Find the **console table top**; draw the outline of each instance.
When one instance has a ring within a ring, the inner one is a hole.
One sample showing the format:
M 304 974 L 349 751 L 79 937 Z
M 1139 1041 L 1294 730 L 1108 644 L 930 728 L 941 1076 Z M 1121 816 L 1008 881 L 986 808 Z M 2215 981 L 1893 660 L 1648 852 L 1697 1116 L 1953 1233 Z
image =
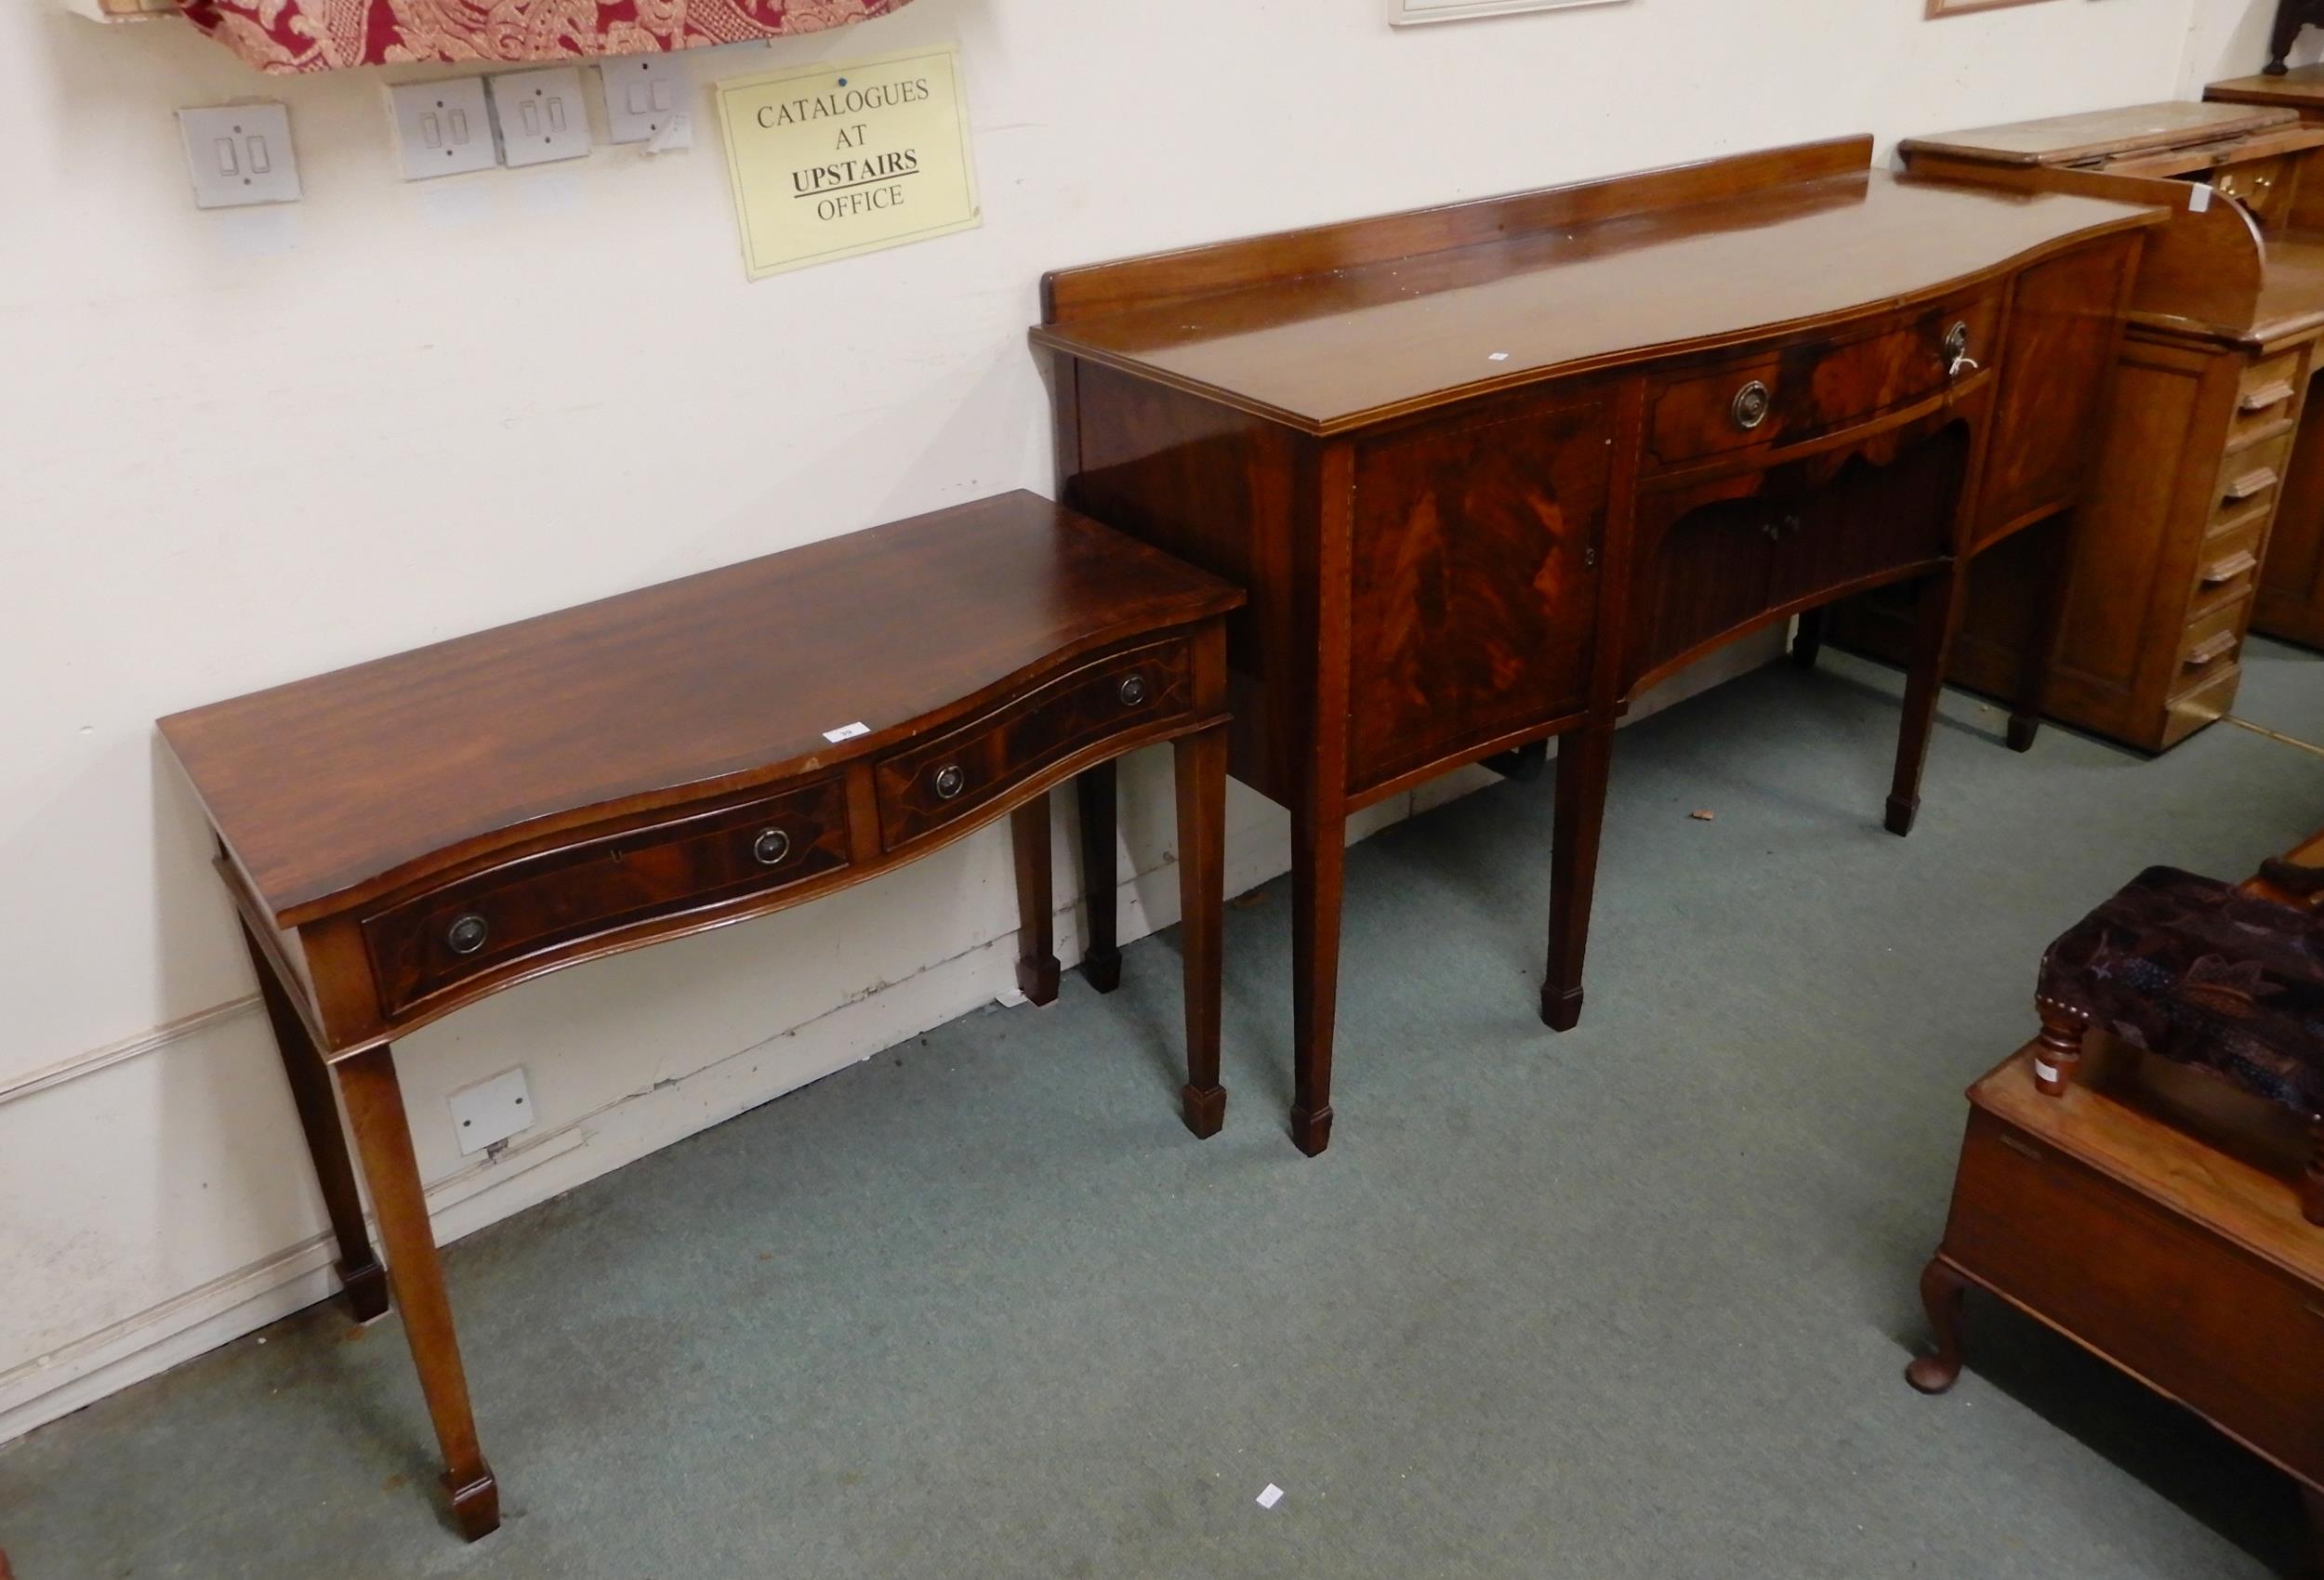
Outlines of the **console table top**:
M 1720 345 L 1901 305 L 1988 278 L 2081 239 L 2159 222 L 2161 210 L 2073 195 L 2016 193 L 1903 179 L 1866 169 L 1869 139 L 1847 139 L 1711 166 L 1694 166 L 1068 271 L 1051 277 L 1050 323 L 1033 332 L 1037 343 L 1192 391 L 1314 434 L 1333 434 L 1501 387 Z
M 1017 492 L 824 541 L 174 715 L 159 726 L 260 902 L 285 927 L 438 859 L 492 844 L 519 827 L 545 831 L 612 811 L 642 810 L 795 776 L 878 750 L 944 712 L 965 712 L 1033 665 L 1236 607 L 1243 595 L 1230 585 L 1028 493 Z M 834 744 L 825 733 L 861 723 L 865 732 Z

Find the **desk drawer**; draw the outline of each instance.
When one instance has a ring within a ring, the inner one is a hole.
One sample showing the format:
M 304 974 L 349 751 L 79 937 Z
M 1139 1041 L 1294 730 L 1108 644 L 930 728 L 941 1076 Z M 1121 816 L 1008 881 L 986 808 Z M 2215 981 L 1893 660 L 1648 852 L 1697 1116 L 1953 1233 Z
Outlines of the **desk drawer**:
M 2231 420 L 2228 442 L 2231 447 L 2291 419 L 2297 402 L 2301 354 L 2295 350 L 2251 365 L 2240 375 L 2236 408 Z
M 1810 343 L 1729 362 L 1713 371 L 1669 375 L 1649 385 L 1648 451 L 1651 463 L 1664 468 L 1756 447 L 1805 441 L 1936 394 L 1952 383 L 1945 339 L 1955 325 L 1966 326 L 1968 356 L 1990 362 L 1996 347 L 1999 298 L 1989 294 L 1922 311 L 1908 321 L 1853 339 Z
M 2211 614 L 2225 605 L 2251 596 L 2261 562 L 2259 552 L 2267 520 L 2265 512 L 2250 515 L 2206 538 L 2199 550 L 2189 614 L 2197 617 Z
M 2244 637 L 2251 601 L 2246 597 L 2220 605 L 2190 621 L 2183 635 L 2179 654 L 2179 669 L 2172 690 L 2193 686 L 2234 665 Z
M 2287 433 L 2272 440 L 2228 453 L 2220 469 L 2213 516 L 2214 529 L 2245 513 L 2272 504 L 2278 492 L 2293 435 Z
M 782 795 L 692 815 L 512 862 L 418 895 L 366 918 L 361 925 L 386 1014 L 392 1017 L 434 994 L 524 960 L 629 927 L 785 887 L 848 864 L 843 783 L 834 778 Z
M 1981 1110 L 1972 1110 L 1944 1251 L 1971 1272 L 2266 1453 L 2316 1474 L 2324 1465 L 2324 1295 L 2232 1247 L 2189 1221 Z
M 1070 672 L 995 713 L 985 715 L 932 742 L 881 758 L 875 770 L 883 843 L 891 850 L 953 823 L 1007 789 L 1076 751 L 1113 736 L 1181 719 L 1193 713 L 1191 658 L 1187 641 L 1176 639 L 1123 652 Z

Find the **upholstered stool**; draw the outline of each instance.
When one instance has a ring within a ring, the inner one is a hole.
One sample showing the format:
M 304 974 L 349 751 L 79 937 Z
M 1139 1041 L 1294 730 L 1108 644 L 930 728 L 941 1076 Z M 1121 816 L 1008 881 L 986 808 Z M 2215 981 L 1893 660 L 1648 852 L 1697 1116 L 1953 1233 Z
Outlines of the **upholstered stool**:
M 2257 898 L 2222 882 L 2168 867 L 2147 869 L 2051 946 L 2041 965 L 2036 1002 L 2043 1028 L 2033 1066 L 2039 1090 L 2058 1097 L 2073 1078 L 2086 1032 L 2094 1025 L 2131 1047 L 2204 1070 L 2309 1122 L 2310 1157 L 2301 1186 L 2303 1212 L 2310 1221 L 2324 1225 L 2324 915 Z

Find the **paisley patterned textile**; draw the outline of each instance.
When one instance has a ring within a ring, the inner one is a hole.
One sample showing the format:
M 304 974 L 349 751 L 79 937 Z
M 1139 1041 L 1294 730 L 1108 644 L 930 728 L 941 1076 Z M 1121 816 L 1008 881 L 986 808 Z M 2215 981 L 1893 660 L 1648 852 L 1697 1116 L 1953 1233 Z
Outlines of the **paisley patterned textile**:
M 288 74 L 397 62 L 501 63 L 550 61 L 579 57 L 654 53 L 843 27 L 900 10 L 910 0 L 178 0 L 192 24 L 266 73 Z
M 2041 965 L 2037 994 L 2129 1045 L 2206 1071 L 2304 1117 L 2324 1116 L 2324 915 L 2246 895 L 2232 885 L 2174 869 L 2158 866 L 2146 872 L 2050 946 Z

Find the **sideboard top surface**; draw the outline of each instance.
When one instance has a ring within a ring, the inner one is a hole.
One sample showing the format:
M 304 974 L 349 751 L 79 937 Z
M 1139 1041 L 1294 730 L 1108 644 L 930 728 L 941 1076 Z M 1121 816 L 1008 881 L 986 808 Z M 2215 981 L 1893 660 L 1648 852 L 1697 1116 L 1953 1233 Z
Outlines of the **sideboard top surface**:
M 2281 75 L 2258 74 L 2212 83 L 2205 89 L 2206 98 L 2214 101 L 2285 106 L 2299 109 L 2324 109 L 2324 64 L 2292 68 Z
M 1241 285 L 1050 323 L 1033 331 L 1037 343 L 1189 390 L 1316 435 L 1331 435 L 1493 388 L 1719 345 L 1931 297 L 2095 235 L 2159 222 L 2161 209 L 2076 196 L 2018 193 L 1897 178 L 1862 168 L 1790 179 L 1643 212 L 1612 214 L 1460 245 Z M 1290 252 L 1306 232 L 1268 240 Z M 1716 164 L 1648 178 L 1716 172 Z M 1428 213 L 1368 223 L 1407 225 Z M 1554 192 L 1495 201 L 1523 204 Z M 1144 264 L 1095 267 L 1092 275 Z
M 263 904 L 285 927 L 328 913 L 354 889 L 374 889 L 525 827 L 552 828 L 560 817 L 672 805 L 857 757 L 940 710 L 971 704 L 1034 665 L 1239 606 L 1238 588 L 1022 491 L 852 533 L 178 714 L 159 725 Z M 866 732 L 834 744 L 825 733 L 861 723 Z

